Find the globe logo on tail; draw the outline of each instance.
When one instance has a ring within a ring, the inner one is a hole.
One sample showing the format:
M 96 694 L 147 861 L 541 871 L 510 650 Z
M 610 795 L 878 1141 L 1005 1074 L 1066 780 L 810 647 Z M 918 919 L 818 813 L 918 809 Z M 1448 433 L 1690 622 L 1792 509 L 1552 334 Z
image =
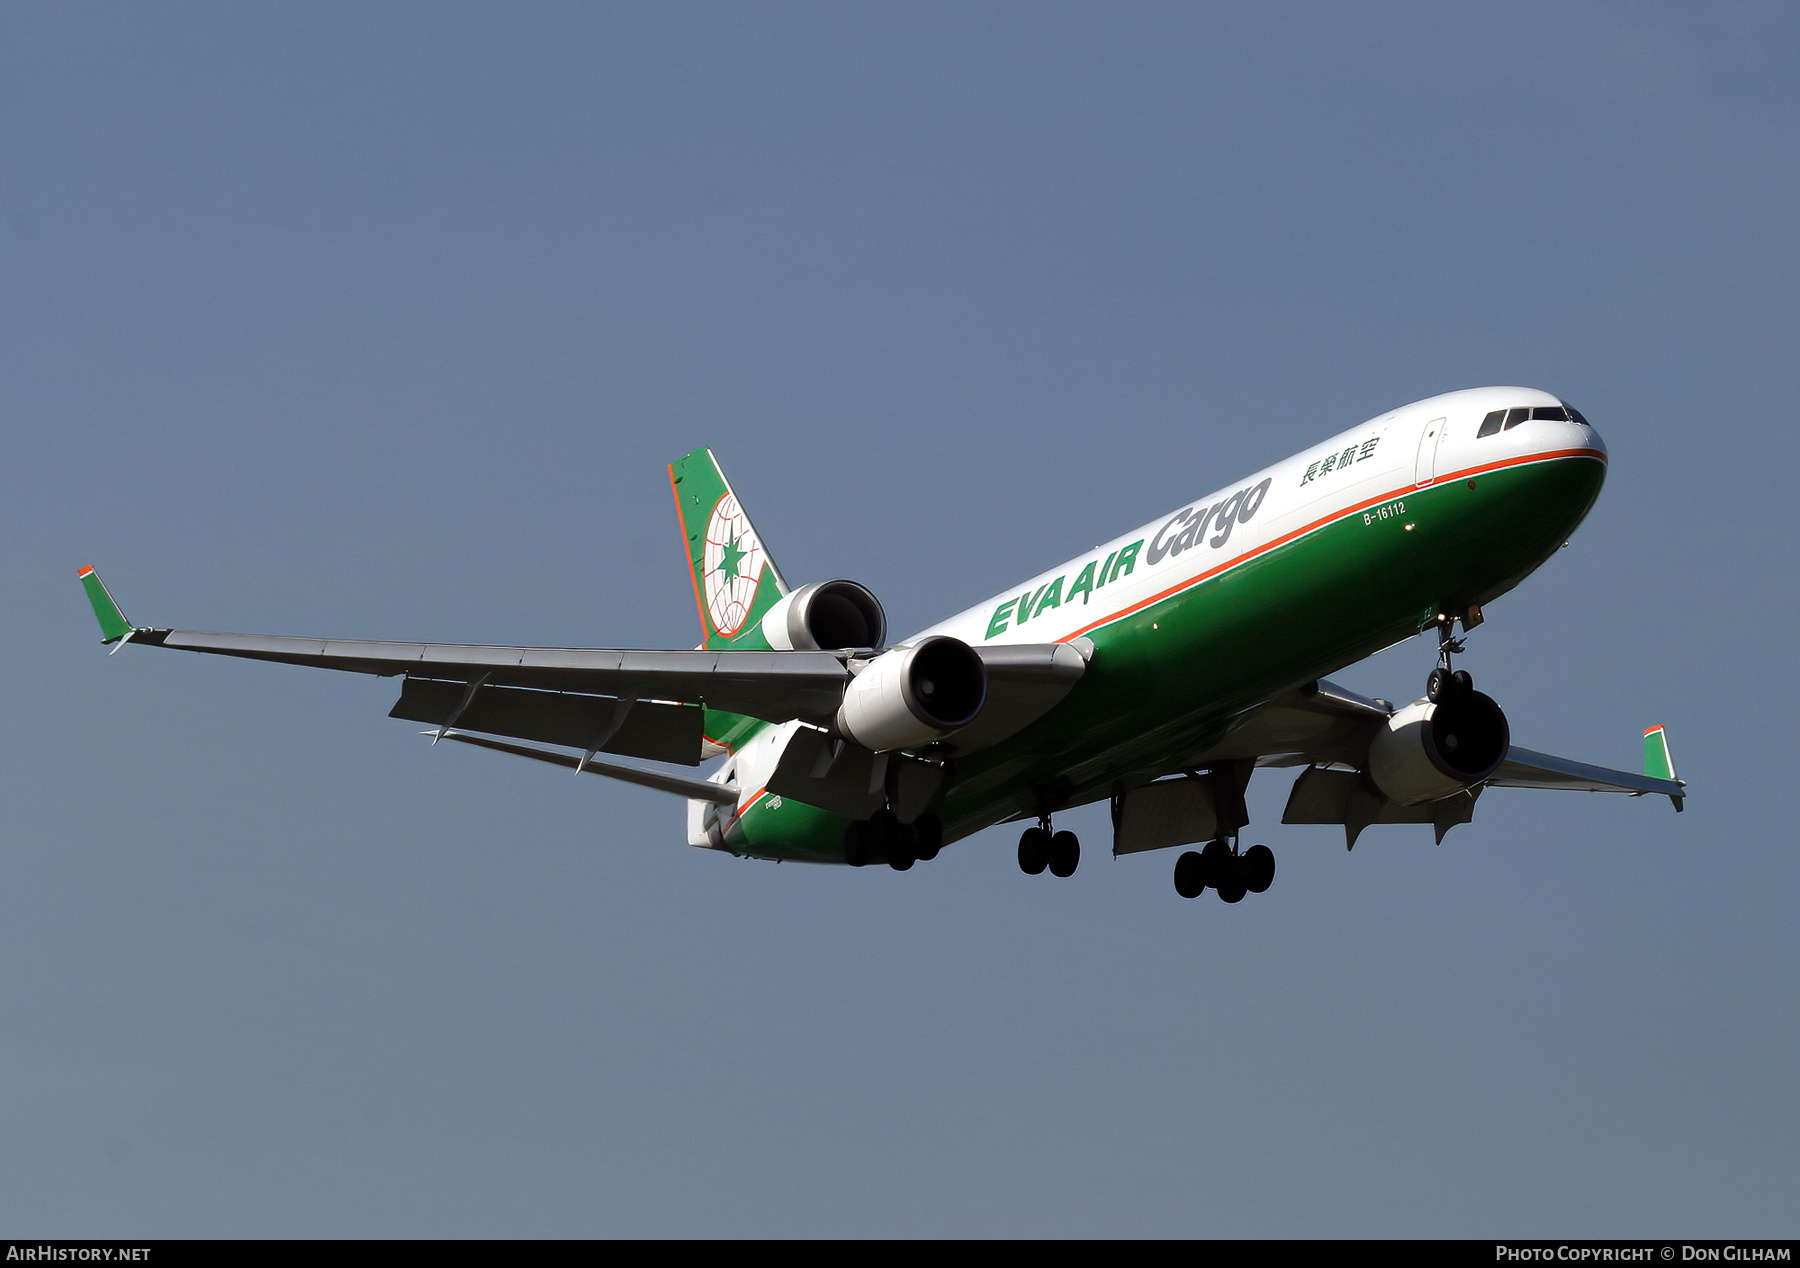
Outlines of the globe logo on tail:
M 713 627 L 720 636 L 736 635 L 748 617 L 765 562 L 763 549 L 734 494 L 727 492 L 715 506 L 708 521 L 703 553 L 705 601 Z

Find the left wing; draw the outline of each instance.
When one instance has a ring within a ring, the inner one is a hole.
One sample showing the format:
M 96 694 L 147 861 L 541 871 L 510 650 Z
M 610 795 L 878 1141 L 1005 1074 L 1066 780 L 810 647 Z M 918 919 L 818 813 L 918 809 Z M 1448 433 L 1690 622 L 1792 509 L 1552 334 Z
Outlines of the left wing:
M 1208 758 L 1253 758 L 1259 766 L 1362 766 L 1372 737 L 1395 710 L 1388 701 L 1363 697 L 1322 679 L 1307 690 L 1282 697 L 1252 713 Z M 1512 787 L 1669 796 L 1680 806 L 1687 784 L 1674 776 L 1661 726 L 1646 731 L 1646 774 L 1639 774 L 1592 765 L 1511 745 L 1497 772 L 1481 782 L 1484 786 Z
M 1475 801 L 1487 787 L 1515 787 L 1666 796 L 1681 811 L 1687 785 L 1676 777 L 1661 726 L 1646 731 L 1646 769 L 1644 775 L 1600 767 L 1511 745 L 1495 772 L 1470 787 L 1433 801 L 1403 805 L 1384 796 L 1366 775 L 1371 742 L 1396 711 L 1391 702 L 1360 696 L 1324 679 L 1247 713 L 1226 739 L 1194 761 L 1194 771 L 1214 770 L 1213 780 L 1177 776 L 1128 792 L 1118 802 L 1116 854 L 1202 841 L 1242 823 L 1241 790 L 1253 763 L 1257 767 L 1304 766 L 1283 812 L 1283 823 L 1342 824 L 1350 847 L 1367 825 L 1378 823 L 1431 823 L 1440 842 L 1451 827 L 1471 821 Z M 1238 797 L 1229 792 L 1233 781 L 1222 776 L 1234 770 Z
M 1506 758 L 1497 773 L 1485 782 L 1490 786 L 1601 792 L 1621 792 L 1636 796 L 1650 794 L 1670 796 L 1678 812 L 1683 808 L 1685 781 L 1641 775 L 1599 767 L 1510 745 Z

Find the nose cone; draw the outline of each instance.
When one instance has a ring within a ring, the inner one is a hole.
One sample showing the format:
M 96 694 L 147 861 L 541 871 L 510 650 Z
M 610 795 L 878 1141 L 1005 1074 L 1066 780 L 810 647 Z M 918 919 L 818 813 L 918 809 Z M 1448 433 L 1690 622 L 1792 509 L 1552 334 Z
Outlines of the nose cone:
M 1596 429 L 1585 421 L 1571 425 L 1577 437 L 1576 447 L 1588 448 L 1597 451 L 1604 458 L 1609 456 L 1607 446 Z

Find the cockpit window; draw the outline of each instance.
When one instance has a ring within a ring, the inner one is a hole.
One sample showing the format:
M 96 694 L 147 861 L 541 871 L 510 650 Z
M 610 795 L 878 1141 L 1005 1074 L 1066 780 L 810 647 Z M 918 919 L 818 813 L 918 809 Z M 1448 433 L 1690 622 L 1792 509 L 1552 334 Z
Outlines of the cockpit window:
M 1490 412 L 1484 418 L 1477 432 L 1478 438 L 1489 436 L 1516 426 L 1527 420 L 1587 423 L 1585 419 L 1572 407 L 1560 405 L 1554 406 L 1520 407 Z

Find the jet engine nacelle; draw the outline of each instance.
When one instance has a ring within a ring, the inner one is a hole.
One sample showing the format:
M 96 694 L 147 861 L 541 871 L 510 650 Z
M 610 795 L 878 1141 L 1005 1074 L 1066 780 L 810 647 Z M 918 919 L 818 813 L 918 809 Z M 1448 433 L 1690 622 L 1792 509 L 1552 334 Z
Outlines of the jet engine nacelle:
M 1510 730 L 1503 712 L 1489 696 L 1469 690 L 1437 705 L 1421 699 L 1393 714 L 1369 747 L 1368 775 L 1386 797 L 1405 806 L 1435 800 L 1472 786 L 1491 776 L 1500 766 L 1509 749 Z
M 839 731 L 870 750 L 880 751 L 920 747 L 974 720 L 985 700 L 988 674 L 978 654 L 964 642 L 947 636 L 930 636 L 908 647 L 892 649 L 868 662 L 848 685 L 836 719 Z
M 782 597 L 765 615 L 760 626 L 771 647 L 780 650 L 835 650 L 849 648 L 879 648 L 885 645 L 886 626 L 884 610 L 872 592 L 858 583 L 842 579 L 811 583 Z

